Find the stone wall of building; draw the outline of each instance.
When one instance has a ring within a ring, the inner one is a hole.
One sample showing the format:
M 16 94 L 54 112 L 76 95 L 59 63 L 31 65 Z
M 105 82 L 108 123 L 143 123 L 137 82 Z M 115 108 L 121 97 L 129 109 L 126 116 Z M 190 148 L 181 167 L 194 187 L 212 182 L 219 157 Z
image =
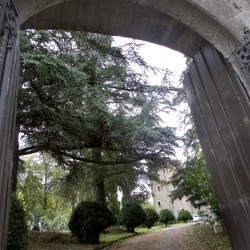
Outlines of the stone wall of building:
M 155 208 L 158 213 L 163 209 L 170 209 L 174 214 L 176 218 L 177 218 L 179 211 L 183 209 L 188 210 L 191 214 L 195 214 L 199 211 L 193 207 L 190 203 L 186 201 L 186 197 L 184 197 L 180 200 L 176 200 L 172 202 L 170 197 L 169 196 L 174 189 L 174 188 L 171 182 L 171 178 L 174 170 L 171 168 L 164 168 L 166 169 L 159 170 L 158 174 L 159 174 L 161 182 L 159 182 L 151 181 L 151 183 L 152 195 Z

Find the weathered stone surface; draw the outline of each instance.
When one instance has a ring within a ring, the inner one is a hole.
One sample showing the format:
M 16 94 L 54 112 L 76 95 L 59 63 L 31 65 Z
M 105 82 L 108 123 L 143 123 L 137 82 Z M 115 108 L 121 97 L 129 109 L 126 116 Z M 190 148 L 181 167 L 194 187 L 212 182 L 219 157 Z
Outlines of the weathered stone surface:
M 227 58 L 233 62 L 233 51 L 240 45 L 242 37 L 242 31 L 244 26 L 250 26 L 250 7 L 247 0 L 149 0 L 14 0 L 17 9 L 24 28 L 37 28 L 41 29 L 54 28 L 62 28 L 70 30 L 79 30 L 131 37 L 147 41 L 166 46 L 179 51 L 189 56 L 193 56 L 199 47 L 204 38 L 211 43 Z

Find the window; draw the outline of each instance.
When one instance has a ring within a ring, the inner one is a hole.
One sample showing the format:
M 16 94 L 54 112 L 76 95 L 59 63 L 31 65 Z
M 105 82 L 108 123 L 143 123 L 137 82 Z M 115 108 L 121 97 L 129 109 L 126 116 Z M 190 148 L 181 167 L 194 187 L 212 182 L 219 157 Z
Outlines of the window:
M 161 190 L 161 189 L 159 185 L 157 187 L 158 192 L 159 191 Z
M 160 201 L 157 202 L 159 208 L 160 206 L 161 208 L 161 204 Z

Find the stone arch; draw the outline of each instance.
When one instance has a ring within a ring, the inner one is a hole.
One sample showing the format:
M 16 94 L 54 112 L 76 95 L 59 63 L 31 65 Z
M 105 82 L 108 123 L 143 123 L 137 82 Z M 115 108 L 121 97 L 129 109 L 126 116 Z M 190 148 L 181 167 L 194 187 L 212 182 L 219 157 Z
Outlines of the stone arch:
M 227 58 L 231 61 L 233 60 L 233 52 L 241 43 L 243 28 L 250 23 L 250 8 L 249 4 L 246 0 L 226 1 L 221 0 L 217 1 L 181 0 L 90 0 L 14 0 L 15 5 L 23 28 L 52 29 L 62 28 L 72 30 L 78 30 L 130 37 L 144 40 L 172 48 L 192 57 L 195 53 L 203 39 L 205 39 L 212 44 Z

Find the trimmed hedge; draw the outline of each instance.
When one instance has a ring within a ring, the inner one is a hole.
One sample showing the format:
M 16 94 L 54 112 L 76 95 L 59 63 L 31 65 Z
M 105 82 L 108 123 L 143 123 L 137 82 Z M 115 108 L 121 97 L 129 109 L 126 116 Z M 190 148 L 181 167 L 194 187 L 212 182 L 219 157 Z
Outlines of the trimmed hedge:
M 144 211 L 140 205 L 136 203 L 126 203 L 122 208 L 119 217 L 119 221 L 120 225 L 125 226 L 127 232 L 134 232 L 135 227 L 136 227 L 145 223 L 146 219 L 146 216 Z
M 173 213 L 168 209 L 164 209 L 160 211 L 160 217 L 159 221 L 163 223 L 167 226 L 167 225 L 170 221 L 174 221 L 175 219 L 175 217 Z
M 192 220 L 192 216 L 189 211 L 185 210 L 181 210 L 178 214 L 178 221 L 184 221 L 185 223 L 189 220 Z
M 153 225 L 153 224 L 159 220 L 159 216 L 158 214 L 155 210 L 150 208 L 146 208 L 145 210 L 144 208 L 144 211 L 146 215 L 146 222 L 144 224 L 149 230 Z
M 72 234 L 76 236 L 79 242 L 90 243 L 96 244 L 99 243 L 99 237 L 101 232 L 110 226 L 115 224 L 116 220 L 112 213 L 107 207 L 104 203 L 92 201 L 81 201 L 77 206 L 71 216 L 69 223 L 69 228 Z

